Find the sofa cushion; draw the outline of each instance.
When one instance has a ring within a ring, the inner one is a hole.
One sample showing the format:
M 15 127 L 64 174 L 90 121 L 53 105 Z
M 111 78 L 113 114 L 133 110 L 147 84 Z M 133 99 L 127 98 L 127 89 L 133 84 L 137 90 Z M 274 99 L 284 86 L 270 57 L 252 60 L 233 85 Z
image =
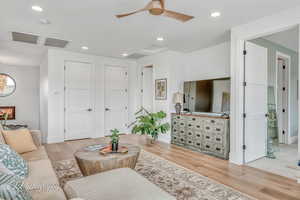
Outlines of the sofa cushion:
M 37 150 L 35 151 L 24 153 L 20 155 L 27 161 L 32 161 L 45 159 L 49 159 L 46 151 L 44 146 L 39 146 Z
M 25 186 L 27 190 L 30 194 L 34 200 L 66 200 L 65 195 L 62 189 L 59 184 L 58 180 L 54 171 L 51 164 L 50 160 L 46 159 L 42 160 L 28 161 L 29 169 L 29 175 L 24 181 Z
M 30 195 L 26 190 L 23 185 L 22 180 L 17 176 L 9 174 L 0 173 L 0 199 L 11 200 L 32 200 L 31 196 Z
M 36 144 L 35 146 L 31 133 L 28 129 L 19 129 L 17 130 L 6 130 L 2 131 L 2 133 L 7 144 L 13 148 L 16 152 L 21 153 L 30 152 L 36 150 L 37 150 Z
M 134 171 L 130 169 L 126 168 L 113 170 L 71 181 L 67 182 L 64 189 L 68 198 L 81 198 L 89 200 L 115 200 L 119 199 L 126 200 L 175 200 L 175 198 L 170 195 L 162 190 Z
M 8 169 L 21 178 L 24 178 L 28 176 L 28 166 L 26 162 L 23 158 L 7 145 L 3 144 L 0 144 L 0 162 Z

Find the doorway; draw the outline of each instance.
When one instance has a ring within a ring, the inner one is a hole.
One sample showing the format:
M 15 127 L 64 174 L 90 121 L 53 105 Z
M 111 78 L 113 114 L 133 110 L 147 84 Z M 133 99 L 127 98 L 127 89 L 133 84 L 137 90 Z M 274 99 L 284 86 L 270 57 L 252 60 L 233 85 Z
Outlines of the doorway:
M 147 66 L 143 67 L 142 72 L 142 91 L 141 89 L 142 95 L 142 105 L 147 111 L 152 112 L 153 112 L 153 103 L 154 93 L 153 70 L 153 66 L 151 65 L 152 66 Z
M 64 132 L 65 136 L 65 140 L 73 140 L 78 139 L 89 138 L 93 136 L 94 128 L 94 95 L 92 78 L 93 68 L 92 64 L 86 63 L 74 62 L 68 61 L 70 62 L 65 62 L 65 101 L 65 106 L 64 110 L 65 118 L 65 127 Z
M 105 93 L 104 97 L 105 101 L 105 131 L 104 135 L 106 136 L 111 135 L 111 130 L 118 129 L 122 133 L 126 133 L 128 124 L 128 70 L 126 67 L 118 66 L 105 66 L 105 71 L 104 75 L 105 81 Z
M 297 179 L 298 151 L 298 76 L 299 69 L 298 58 L 298 48 L 299 34 L 298 27 L 266 36 L 250 40 L 245 43 L 244 62 L 244 135 L 244 164 L 256 168 L 290 178 Z

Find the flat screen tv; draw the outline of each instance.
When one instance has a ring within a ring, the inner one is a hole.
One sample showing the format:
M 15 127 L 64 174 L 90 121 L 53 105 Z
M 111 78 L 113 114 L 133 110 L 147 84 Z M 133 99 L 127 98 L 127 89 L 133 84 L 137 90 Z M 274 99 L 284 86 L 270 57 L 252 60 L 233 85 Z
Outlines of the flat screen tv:
M 185 82 L 184 85 L 184 102 L 183 107 L 184 111 L 191 112 L 197 112 L 220 113 L 225 113 L 229 114 L 230 110 L 230 78 L 223 78 L 219 79 L 204 80 Z

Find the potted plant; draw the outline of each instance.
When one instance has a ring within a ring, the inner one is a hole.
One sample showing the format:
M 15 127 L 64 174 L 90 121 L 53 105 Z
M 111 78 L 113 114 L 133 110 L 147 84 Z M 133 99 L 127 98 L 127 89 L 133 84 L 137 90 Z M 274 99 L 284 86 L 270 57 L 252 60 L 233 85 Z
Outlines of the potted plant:
M 113 152 L 117 152 L 118 151 L 119 137 L 119 130 L 115 129 L 111 130 L 112 135 L 110 136 L 111 140 L 111 148 Z
M 131 133 L 136 134 L 147 135 L 148 137 L 147 143 L 149 144 L 153 144 L 157 140 L 159 135 L 167 133 L 167 132 L 170 128 L 170 124 L 168 123 L 163 123 L 163 121 L 166 117 L 167 116 L 165 112 L 161 111 L 160 112 L 152 113 L 148 112 L 145 108 L 141 108 L 141 110 L 136 113 L 137 117 L 136 116 L 136 121 L 131 125 L 135 125 L 134 126 Z

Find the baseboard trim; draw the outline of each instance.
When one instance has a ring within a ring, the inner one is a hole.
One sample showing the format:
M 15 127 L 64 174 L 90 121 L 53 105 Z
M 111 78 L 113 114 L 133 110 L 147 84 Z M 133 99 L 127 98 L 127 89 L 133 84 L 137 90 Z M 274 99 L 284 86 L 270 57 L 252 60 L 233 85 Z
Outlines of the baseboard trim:
M 289 139 L 289 144 L 292 144 L 297 143 L 298 139 L 298 136 L 291 136 Z

